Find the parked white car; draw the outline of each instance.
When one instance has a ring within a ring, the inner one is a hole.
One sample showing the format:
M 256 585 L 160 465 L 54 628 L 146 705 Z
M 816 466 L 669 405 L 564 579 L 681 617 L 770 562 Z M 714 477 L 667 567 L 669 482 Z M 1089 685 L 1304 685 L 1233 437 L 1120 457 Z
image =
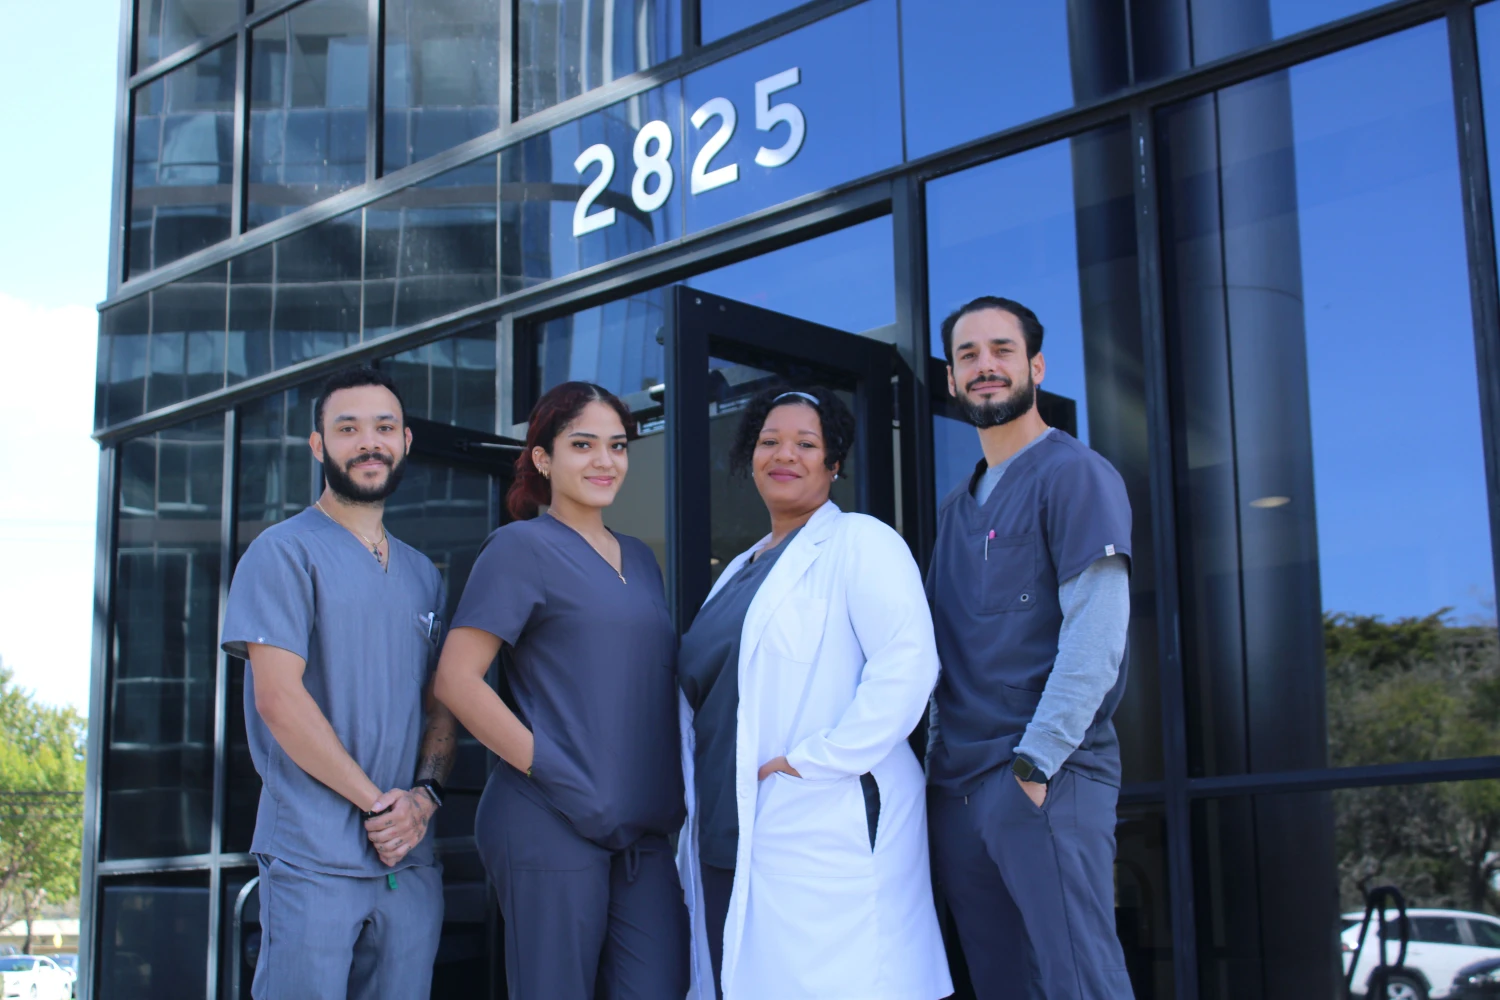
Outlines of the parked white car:
M 3 1000 L 68 1000 L 72 990 L 72 980 L 68 973 L 49 958 L 42 956 L 15 955 L 0 957 L 0 978 L 3 982 Z
M 1407 912 L 1410 923 L 1409 944 L 1405 962 L 1390 976 L 1385 996 L 1374 1000 L 1439 1000 L 1449 995 L 1457 971 L 1465 965 L 1488 958 L 1500 958 L 1500 918 L 1480 913 L 1456 910 L 1411 908 Z M 1366 994 L 1370 975 L 1379 963 L 1378 919 L 1373 917 L 1352 983 L 1355 993 Z M 1363 912 L 1343 913 L 1341 939 L 1343 970 L 1346 976 L 1358 941 Z M 1387 962 L 1395 966 L 1399 947 L 1394 939 L 1388 949 Z M 1400 915 L 1395 911 L 1388 911 L 1387 918 L 1393 924 Z

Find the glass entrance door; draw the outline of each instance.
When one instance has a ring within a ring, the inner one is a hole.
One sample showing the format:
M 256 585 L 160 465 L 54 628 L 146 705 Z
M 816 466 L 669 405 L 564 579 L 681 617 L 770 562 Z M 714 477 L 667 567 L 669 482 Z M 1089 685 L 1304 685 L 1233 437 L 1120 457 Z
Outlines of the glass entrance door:
M 680 629 L 686 629 L 724 565 L 767 533 L 770 521 L 751 480 L 730 474 L 729 451 L 741 411 L 759 390 L 777 380 L 818 386 L 839 393 L 856 417 L 856 442 L 831 496 L 841 508 L 866 513 L 898 526 L 895 413 L 896 352 L 887 344 L 684 286 L 673 287 L 666 328 L 675 348 L 668 351 L 673 366 L 666 403 L 668 431 L 675 439 L 669 458 L 669 503 L 675 504 L 672 600 Z

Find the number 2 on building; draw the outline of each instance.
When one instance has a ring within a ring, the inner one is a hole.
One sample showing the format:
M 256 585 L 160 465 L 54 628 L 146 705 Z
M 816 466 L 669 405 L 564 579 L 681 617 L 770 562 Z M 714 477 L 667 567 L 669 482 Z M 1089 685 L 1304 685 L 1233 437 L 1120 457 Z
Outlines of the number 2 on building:
M 655 212 L 669 199 L 675 179 L 671 156 L 675 143 L 667 122 L 655 119 L 640 127 L 631 150 L 635 169 L 631 185 L 632 202 L 643 213 Z M 806 136 L 806 120 L 801 108 L 789 102 L 772 103 L 772 95 L 800 83 L 800 68 L 794 67 L 755 83 L 755 128 L 768 133 L 783 122 L 790 127 L 785 142 L 777 148 L 760 147 L 753 159 L 761 167 L 774 168 L 787 164 L 799 153 Z M 689 191 L 693 196 L 738 181 L 740 164 L 733 162 L 714 167 L 712 162 L 732 139 L 738 120 L 736 107 L 728 98 L 716 97 L 704 103 L 689 117 L 693 127 L 701 131 L 716 118 L 720 123 L 695 156 L 689 176 Z M 586 148 L 573 163 L 581 179 L 595 163 L 601 167 L 579 197 L 573 214 L 573 236 L 579 237 L 614 224 L 617 218 L 615 207 L 593 210 L 597 199 L 613 180 L 616 164 L 614 151 L 604 142 Z

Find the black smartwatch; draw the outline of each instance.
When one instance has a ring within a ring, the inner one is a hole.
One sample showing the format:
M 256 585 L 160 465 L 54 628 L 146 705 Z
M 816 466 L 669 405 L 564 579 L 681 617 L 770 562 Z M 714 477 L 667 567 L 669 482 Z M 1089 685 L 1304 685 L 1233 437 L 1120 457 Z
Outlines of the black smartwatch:
M 441 807 L 443 803 L 444 790 L 442 784 L 433 778 L 418 779 L 414 784 L 413 789 L 420 788 L 424 789 L 437 807 Z
M 1011 767 L 1014 774 L 1022 781 L 1046 785 L 1050 781 L 1049 777 L 1038 768 L 1032 760 L 1018 753 L 1013 759 Z

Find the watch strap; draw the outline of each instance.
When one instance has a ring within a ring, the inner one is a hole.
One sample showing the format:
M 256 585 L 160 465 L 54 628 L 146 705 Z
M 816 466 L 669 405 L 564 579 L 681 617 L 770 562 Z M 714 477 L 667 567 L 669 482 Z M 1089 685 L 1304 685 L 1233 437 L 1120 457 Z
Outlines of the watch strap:
M 442 806 L 445 792 L 441 783 L 432 778 L 424 778 L 416 781 L 413 788 L 423 788 L 438 808 Z

